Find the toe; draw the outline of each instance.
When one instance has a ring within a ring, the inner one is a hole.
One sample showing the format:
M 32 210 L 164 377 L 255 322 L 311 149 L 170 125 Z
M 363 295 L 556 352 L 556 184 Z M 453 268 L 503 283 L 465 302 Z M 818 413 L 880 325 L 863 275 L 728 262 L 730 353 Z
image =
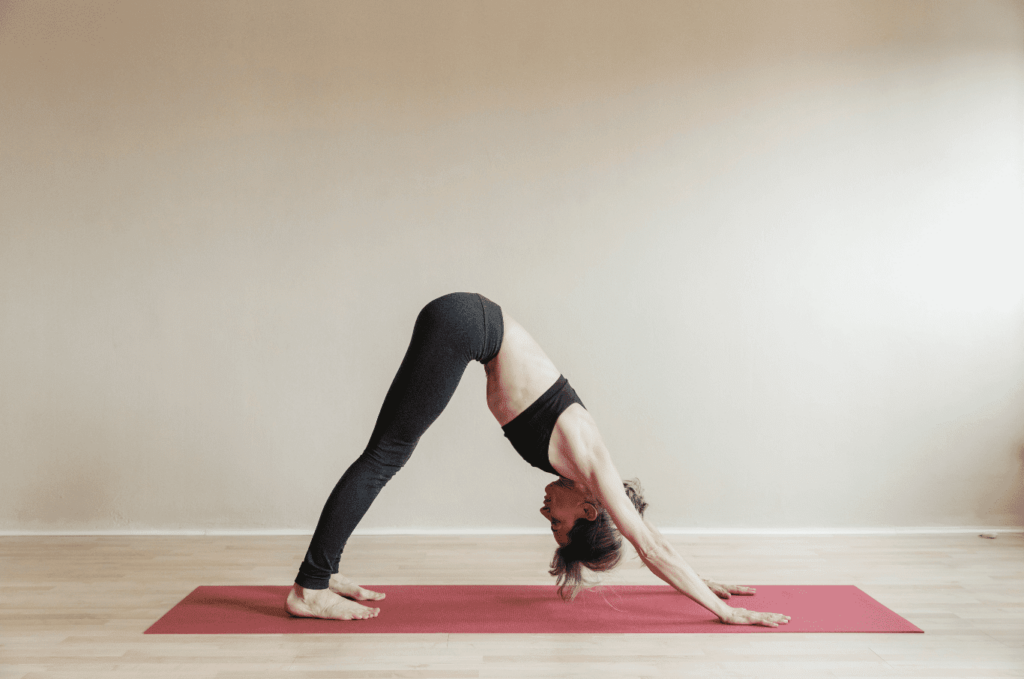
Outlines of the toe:
M 359 599 L 362 600 L 374 600 L 374 601 L 383 599 L 386 595 L 384 593 L 376 592 L 360 587 L 358 593 Z

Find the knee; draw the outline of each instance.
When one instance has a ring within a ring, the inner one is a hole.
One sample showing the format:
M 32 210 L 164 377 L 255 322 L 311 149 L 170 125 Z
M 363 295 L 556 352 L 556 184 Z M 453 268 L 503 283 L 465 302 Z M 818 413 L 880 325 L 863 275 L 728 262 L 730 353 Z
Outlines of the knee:
M 395 475 L 409 460 L 415 446 L 407 446 L 383 445 L 379 444 L 365 450 L 362 456 L 366 462 L 371 466 L 376 474 L 386 480 Z

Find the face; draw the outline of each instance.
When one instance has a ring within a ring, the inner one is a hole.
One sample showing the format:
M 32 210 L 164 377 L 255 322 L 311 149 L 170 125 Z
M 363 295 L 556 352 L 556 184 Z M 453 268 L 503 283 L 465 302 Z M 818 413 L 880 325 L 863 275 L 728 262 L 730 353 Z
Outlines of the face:
M 544 504 L 540 511 L 542 515 L 550 521 L 552 533 L 560 547 L 568 543 L 568 534 L 578 518 L 596 519 L 597 513 L 594 500 L 580 486 L 565 478 L 561 478 L 545 487 Z

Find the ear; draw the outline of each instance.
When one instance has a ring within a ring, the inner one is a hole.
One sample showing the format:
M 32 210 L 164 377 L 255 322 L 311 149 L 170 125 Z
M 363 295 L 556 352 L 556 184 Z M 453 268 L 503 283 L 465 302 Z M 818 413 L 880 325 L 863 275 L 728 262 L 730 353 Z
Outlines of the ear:
M 598 512 L 594 504 L 585 501 L 582 505 L 584 516 L 588 521 L 593 521 L 597 519 Z

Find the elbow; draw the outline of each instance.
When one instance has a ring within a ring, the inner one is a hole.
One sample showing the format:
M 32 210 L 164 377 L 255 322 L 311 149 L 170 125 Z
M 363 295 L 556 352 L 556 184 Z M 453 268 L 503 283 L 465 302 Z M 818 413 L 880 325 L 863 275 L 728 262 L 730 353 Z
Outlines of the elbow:
M 665 552 L 664 545 L 655 536 L 651 535 L 643 539 L 633 543 L 638 554 L 643 562 L 648 563 L 660 561 Z

